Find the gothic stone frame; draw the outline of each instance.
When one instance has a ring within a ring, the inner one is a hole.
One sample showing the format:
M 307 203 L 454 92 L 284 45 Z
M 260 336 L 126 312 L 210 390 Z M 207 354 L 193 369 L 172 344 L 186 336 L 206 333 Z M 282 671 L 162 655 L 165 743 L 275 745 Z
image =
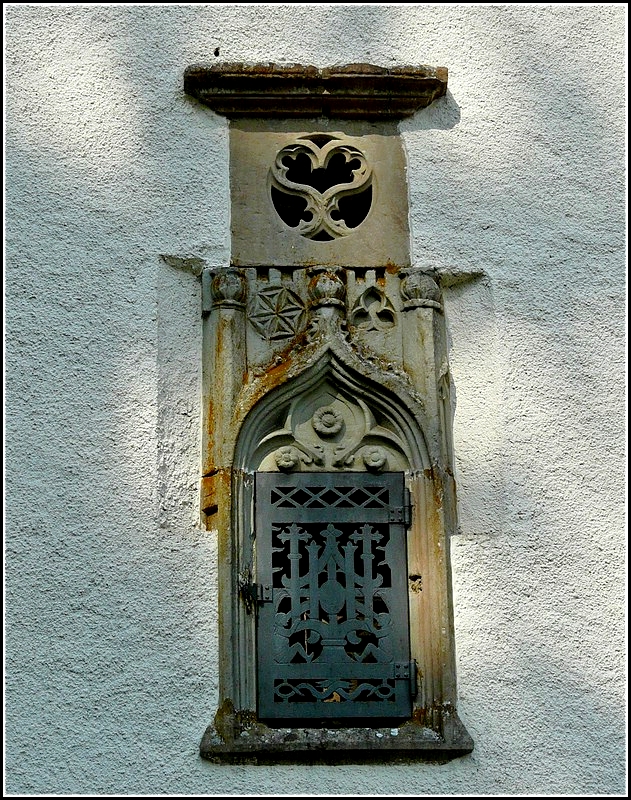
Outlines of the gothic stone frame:
M 382 163 L 405 165 L 398 135 L 386 124 L 356 123 L 320 119 L 303 123 L 259 120 L 233 123 L 231 130 L 231 169 L 233 216 L 232 266 L 204 269 L 202 276 L 204 315 L 204 413 L 202 510 L 207 526 L 219 536 L 220 698 L 218 711 L 201 742 L 201 756 L 215 761 L 264 762 L 284 760 L 362 761 L 393 757 L 443 759 L 470 753 L 473 744 L 457 714 L 449 539 L 456 526 L 447 348 L 440 287 L 433 272 L 409 265 L 406 186 L 401 170 L 396 176 L 405 194 L 387 192 L 388 171 Z M 314 724 L 302 719 L 284 728 L 263 723 L 257 716 L 257 610 L 259 601 L 253 497 L 254 475 L 258 472 L 400 472 L 411 494 L 413 512 L 407 538 L 407 594 L 414 697 L 410 718 L 397 725 L 353 724 L 353 719 Z M 230 116 L 248 115 L 261 80 L 279 79 L 276 116 L 285 117 L 284 94 L 296 84 L 297 67 L 261 73 L 232 65 L 223 74 L 215 68 L 188 70 L 188 91 L 212 107 L 236 74 L 241 79 L 229 90 Z M 404 94 L 412 69 L 394 75 L 378 69 L 360 71 L 337 74 L 337 99 L 346 93 L 355 99 L 353 116 L 362 116 L 358 98 L 364 90 L 364 116 L 380 119 L 402 115 L 386 98 Z M 308 185 L 286 166 L 298 157 L 322 173 L 337 153 L 342 185 Z M 297 200 L 308 211 L 291 227 L 273 203 L 271 186 Z M 294 98 L 293 109 L 310 111 L 320 88 L 332 75 L 304 71 L 313 93 Z M 340 199 L 367 191 L 374 192 L 359 215 L 347 217 Z M 419 92 L 406 106 L 414 110 L 432 100 Z M 372 103 L 384 76 L 389 81 L 376 112 Z M 431 80 L 436 92 L 436 72 L 422 67 L 417 81 Z M 378 233 L 383 251 L 374 246 Z

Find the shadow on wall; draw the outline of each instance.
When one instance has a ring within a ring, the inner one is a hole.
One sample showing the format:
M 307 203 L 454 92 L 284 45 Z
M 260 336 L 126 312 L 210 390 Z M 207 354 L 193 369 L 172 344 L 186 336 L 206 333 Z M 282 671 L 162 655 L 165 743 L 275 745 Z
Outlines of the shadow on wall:
M 430 106 L 418 113 L 410 120 L 406 120 L 403 124 L 406 130 L 420 131 L 427 130 L 448 130 L 457 126 L 461 120 L 461 111 L 459 106 L 451 91 L 447 89 L 446 94 L 442 97 L 434 101 Z
M 532 353 L 544 346 L 552 350 L 558 337 L 575 337 L 572 319 L 555 313 L 558 307 L 553 291 L 514 297 L 515 306 L 506 312 L 506 288 L 497 302 L 503 309 L 502 329 L 498 335 L 495 291 L 484 281 L 450 288 L 447 303 L 483 322 L 466 354 L 468 371 L 481 370 L 478 410 L 470 397 L 467 418 L 481 424 L 468 443 L 478 452 L 469 480 L 477 480 L 480 460 L 487 465 L 474 495 L 479 534 L 490 524 L 495 544 L 480 535 L 472 566 L 477 568 L 484 612 L 457 636 L 460 642 L 468 635 L 476 646 L 466 667 L 479 676 L 471 680 L 479 688 L 481 672 L 488 678 L 486 701 L 493 706 L 492 688 L 516 714 L 501 729 L 515 732 L 515 717 L 527 732 L 555 728 L 547 741 L 539 737 L 530 762 L 535 769 L 542 754 L 551 762 L 555 746 L 568 771 L 573 768 L 570 749 L 587 753 L 591 728 L 598 728 L 600 718 L 616 718 L 606 696 L 596 694 L 586 656 L 595 664 L 600 659 L 594 641 L 583 644 L 584 653 L 578 653 L 581 618 L 594 620 L 595 597 L 588 617 L 578 597 L 565 597 L 572 580 L 562 562 L 584 565 L 564 533 L 580 524 L 580 514 L 562 499 L 552 509 L 550 494 L 532 498 L 541 482 L 536 464 L 526 460 L 523 443 L 504 441 L 502 406 L 506 393 L 521 391 L 518 372 L 526 361 L 523 353 L 510 365 L 515 343 L 500 339 L 505 330 L 523 328 L 520 339 L 529 341 Z M 469 33 L 476 69 L 464 62 L 444 65 L 471 78 L 470 114 L 487 114 L 480 136 L 443 137 L 433 148 L 428 172 L 426 138 L 415 141 L 416 169 L 424 184 L 412 200 L 426 231 L 434 228 L 435 251 L 443 256 L 437 264 L 458 265 L 473 273 L 483 267 L 506 282 L 505 260 L 519 272 L 519 280 L 508 289 L 514 295 L 530 291 L 525 277 L 545 272 L 549 255 L 559 253 L 559 232 L 568 227 L 564 209 L 551 208 L 553 193 L 536 196 L 537 185 L 549 190 L 541 181 L 542 164 L 554 167 L 573 189 L 581 166 L 572 167 L 573 157 L 558 147 L 557 132 L 572 137 L 567 118 L 583 117 L 579 139 L 599 147 L 602 121 L 591 101 L 594 90 L 571 70 L 559 70 L 560 59 L 550 64 L 546 56 L 554 30 L 544 33 L 531 10 L 507 9 L 499 18 L 495 11 L 477 9 Z M 332 34 L 352 24 L 357 41 L 366 42 L 366 61 L 387 64 L 387 59 L 370 57 L 370 45 L 405 23 L 404 15 L 373 14 L 368 8 L 320 9 L 309 16 L 310 44 L 295 43 L 295 61 L 314 63 L 313 47 L 330 54 L 340 38 Z M 400 125 L 406 135 L 427 131 L 451 131 L 462 124 L 460 103 L 449 89 L 445 96 Z M 558 363 L 538 380 L 548 398 L 558 394 L 558 387 L 568 385 L 573 364 Z M 521 305 L 556 320 L 546 342 L 532 319 L 519 319 Z M 572 16 L 551 9 L 550 15 L 563 23 L 567 37 L 577 34 Z M 256 35 L 258 28 L 255 11 L 244 7 L 243 28 Z M 279 60 L 267 50 L 267 37 L 253 43 L 263 61 Z M 537 586 L 552 587 L 557 611 L 537 590 Z M 576 612 L 571 635 L 563 617 L 569 608 Z M 224 60 L 241 60 L 220 42 Z M 299 13 L 283 9 L 277 21 L 281 31 L 289 13 Z M 566 648 L 554 644 L 565 630 L 569 637 Z M 475 70 L 486 76 L 486 84 L 473 84 Z M 427 251 L 419 238 L 415 253 L 423 259 Z M 515 380 L 514 386 L 505 386 L 508 366 Z M 492 652 L 501 654 L 491 666 L 485 659 Z M 461 608 L 479 601 L 474 591 Z M 436 196 L 442 194 L 443 204 L 435 215 Z M 580 715 L 574 736 L 567 730 Z M 496 138 L 506 142 L 506 152 L 496 146 Z M 535 70 L 539 79 L 523 82 Z M 571 709 L 559 722 L 560 708 Z M 499 214 L 492 206 L 499 195 Z M 519 36 L 527 24 L 530 36 Z M 497 739 L 498 751 L 507 744 Z
M 154 523 L 155 493 L 142 466 L 155 463 L 156 425 L 168 426 L 171 441 L 193 440 L 194 412 L 176 402 L 156 420 L 153 376 L 144 395 L 138 376 L 155 367 L 155 350 L 174 361 L 181 357 L 181 337 L 174 318 L 166 318 L 173 293 L 194 307 L 187 287 L 164 267 L 156 278 L 155 251 L 164 246 L 164 228 L 179 218 L 184 242 L 192 223 L 175 209 L 195 196 L 212 207 L 218 191 L 228 192 L 226 174 L 200 175 L 193 147 L 222 153 L 224 121 L 181 105 L 181 73 L 191 58 L 182 24 L 175 44 L 168 36 L 170 15 L 205 14 L 201 8 L 153 9 L 146 23 L 118 39 L 117 73 L 99 72 L 106 89 L 113 80 L 120 89 L 114 108 L 96 104 L 90 117 L 79 95 L 71 113 L 85 122 L 58 158 L 45 159 L 31 138 L 19 160 L 30 167 L 21 190 L 42 225 L 20 252 L 20 274 L 10 291 L 23 295 L 8 318 L 18 332 L 13 351 L 35 397 L 20 394 L 19 412 L 33 433 L 19 440 L 20 479 L 39 487 L 42 472 L 57 479 L 36 496 L 47 518 L 31 515 L 32 490 L 25 494 L 23 509 L 31 516 L 15 538 L 22 549 L 12 557 L 12 586 L 19 588 L 12 652 L 14 780 L 26 780 L 36 793 L 43 787 L 90 791 L 106 773 L 112 790 L 135 785 L 148 790 L 162 769 L 167 787 L 179 784 L 195 756 L 197 742 L 212 707 L 215 661 L 208 659 L 215 597 L 205 577 L 217 573 L 206 544 L 189 532 L 190 508 L 175 534 L 176 496 L 166 496 L 165 529 L 158 532 Z M 532 790 L 555 766 L 556 779 L 583 791 L 618 786 L 620 711 L 609 699 L 620 681 L 610 645 L 613 626 L 603 629 L 601 615 L 612 607 L 601 598 L 608 569 L 618 559 L 613 534 L 598 557 L 577 553 L 577 543 L 590 544 L 585 529 L 596 532 L 593 477 L 578 500 L 564 495 L 568 474 L 557 472 L 558 496 L 539 474 L 538 450 L 547 443 L 539 434 L 533 448 L 521 441 L 508 443 L 497 462 L 511 464 L 515 477 L 496 541 L 464 542 L 457 560 L 469 594 L 455 604 L 466 722 L 476 739 L 476 775 L 463 771 L 460 786 L 510 785 L 505 762 L 522 756 L 523 787 Z M 431 186 L 413 198 L 419 221 L 436 228 L 435 193 L 443 196 L 437 242 L 449 242 L 451 262 L 472 266 L 494 253 L 490 273 L 512 258 L 521 271 L 498 300 L 514 339 L 502 344 L 514 359 L 510 391 L 523 391 L 522 368 L 544 343 L 552 353 L 559 338 L 576 341 L 572 354 L 585 356 L 593 313 L 560 316 L 555 292 L 540 293 L 538 307 L 522 296 L 527 275 L 543 270 L 548 245 L 557 253 L 559 242 L 539 244 L 548 208 L 532 209 L 529 184 L 509 202 L 529 222 L 522 232 L 524 251 L 516 251 L 513 230 L 487 245 L 483 225 L 489 223 L 485 200 L 510 165 L 496 163 L 485 184 L 487 164 L 467 162 L 468 150 L 440 141 L 428 174 L 424 144 L 415 169 Z M 529 84 L 529 113 L 541 117 L 537 134 L 562 168 L 561 180 L 578 179 L 600 140 L 606 95 L 573 85 L 582 78 L 569 70 Z M 566 104 L 547 114 L 538 101 L 553 82 L 557 101 L 568 89 L 582 121 L 579 143 L 591 141 L 591 151 L 564 153 L 553 133 Z M 403 125 L 406 132 L 458 129 L 460 106 L 449 93 Z M 148 185 L 139 153 L 154 164 L 165 156 L 161 125 L 178 120 L 189 147 Z M 366 9 L 318 7 L 309 14 L 324 21 L 316 43 L 322 53 L 335 52 L 339 15 L 362 21 L 375 18 Z M 467 331 L 466 315 L 497 312 L 478 282 L 452 291 Z M 108 184 L 89 148 L 109 145 L 109 137 L 132 130 Z M 571 384 L 572 362 L 549 361 L 547 374 L 535 376 L 546 400 Z M 504 25 L 517 27 L 522 11 L 504 10 L 501 24 L 483 37 L 480 23 L 470 34 L 494 58 Z M 142 83 L 148 72 L 125 70 L 151 42 L 163 42 L 149 86 Z M 218 225 L 198 225 L 193 234 L 225 257 L 223 216 Z M 467 358 L 470 375 L 489 361 L 483 324 Z M 536 339 L 539 321 L 517 317 L 523 306 L 554 319 L 547 343 Z M 163 364 L 155 378 L 163 398 L 176 395 L 176 381 Z M 52 365 L 40 363 L 32 346 L 45 326 Z M 131 91 L 160 103 L 135 107 L 123 126 L 112 115 L 131 108 Z M 610 356 L 599 349 L 581 376 L 584 385 Z M 362 23 L 356 30 L 357 41 L 373 42 L 385 32 Z M 516 63 L 531 63 L 512 38 L 502 51 Z M 535 37 L 529 38 L 542 76 L 546 42 Z M 150 296 L 159 320 L 124 309 L 129 301 L 143 310 Z M 260 28 L 257 8 L 241 7 L 254 35 Z M 606 373 L 589 387 L 589 395 L 603 397 Z M 600 204 L 603 190 L 588 171 L 590 190 Z M 92 486 L 86 482 L 77 453 L 91 465 Z M 138 511 L 131 548 L 123 534 Z M 107 518 L 93 525 L 93 508 L 109 509 Z M 547 236 L 564 230 L 561 219 L 544 227 Z M 111 9 L 97 9 L 99 25 L 111 22 Z M 539 420 L 553 419 L 554 406 L 542 404 Z M 85 160 L 72 164 L 72 147 L 85 148 Z M 270 39 L 263 35 L 251 45 L 262 54 Z M 82 64 L 85 44 L 76 39 L 76 64 Z M 190 454 L 173 453 L 173 463 L 192 460 Z M 49 758 L 34 758 L 33 740 Z M 125 737 L 132 728 L 153 738 Z M 119 179 L 131 163 L 134 169 L 128 182 Z M 156 751 L 172 766 L 155 765 Z M 578 407 L 568 390 L 564 407 Z M 64 74 L 51 83 L 52 100 Z M 279 7 L 281 21 L 295 10 Z M 415 779 L 427 780 L 427 772 L 415 769 Z M 187 496 L 195 501 L 196 487 L 187 486 Z M 481 502 L 481 525 L 490 512 Z M 207 137 L 211 117 L 217 136 Z M 566 436 L 567 422 L 553 434 Z M 483 436 L 472 448 L 489 446 Z M 82 87 L 73 72 L 70 86 Z M 141 220 L 141 235 L 130 235 Z M 165 707 L 177 711 L 165 720 Z

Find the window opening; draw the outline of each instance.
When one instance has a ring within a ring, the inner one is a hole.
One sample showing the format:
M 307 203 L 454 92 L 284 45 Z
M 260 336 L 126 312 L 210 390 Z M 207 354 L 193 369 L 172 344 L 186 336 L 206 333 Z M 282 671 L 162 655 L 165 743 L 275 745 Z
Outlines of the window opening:
M 338 237 L 346 235 L 359 226 L 369 213 L 372 203 L 372 169 L 366 156 L 359 148 L 336 136 L 314 134 L 299 138 L 279 151 L 270 170 L 270 194 L 273 205 L 281 219 L 291 228 L 296 228 L 301 235 L 314 241 L 332 241 Z
M 258 715 L 273 725 L 292 720 L 304 724 L 353 718 L 353 724 L 379 719 L 392 721 L 410 719 L 412 697 L 407 590 L 405 489 L 403 473 L 371 474 L 338 472 L 297 474 L 257 473 L 255 479 L 257 570 L 260 585 L 257 630 L 258 676 Z

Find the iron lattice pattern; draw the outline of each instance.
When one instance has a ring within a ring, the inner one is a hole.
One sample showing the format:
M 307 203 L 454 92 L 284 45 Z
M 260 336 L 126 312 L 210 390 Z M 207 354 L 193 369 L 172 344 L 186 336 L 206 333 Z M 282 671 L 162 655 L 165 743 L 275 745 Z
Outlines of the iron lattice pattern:
M 314 700 L 326 702 L 343 702 L 360 700 L 368 702 L 373 701 L 381 702 L 386 701 L 393 702 L 395 697 L 395 681 L 391 679 L 379 680 L 366 679 L 362 681 L 357 680 L 339 679 L 307 681 L 294 679 L 290 680 L 274 680 L 274 690 L 275 700 L 279 699 L 295 702 L 313 702 Z
M 260 606 L 258 625 L 259 705 L 263 716 L 321 718 L 336 716 L 403 716 L 409 712 L 409 685 L 398 679 L 397 665 L 409 658 L 406 575 L 406 545 L 403 524 L 390 522 L 392 500 L 402 502 L 403 478 L 397 473 L 387 473 L 379 483 L 373 475 L 329 473 L 285 476 L 274 473 L 258 473 L 256 504 L 259 574 L 270 591 L 271 602 Z
M 348 486 L 306 486 L 302 487 L 279 487 L 271 492 L 271 503 L 273 507 L 282 508 L 311 508 L 315 509 L 332 508 L 385 508 L 389 506 L 389 492 L 387 487 L 373 486 L 362 487 Z

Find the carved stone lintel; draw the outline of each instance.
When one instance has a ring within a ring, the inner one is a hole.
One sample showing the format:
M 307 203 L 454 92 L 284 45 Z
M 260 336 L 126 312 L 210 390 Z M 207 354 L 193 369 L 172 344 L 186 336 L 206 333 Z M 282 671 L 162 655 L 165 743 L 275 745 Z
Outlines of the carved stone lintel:
M 208 65 L 191 65 L 184 72 L 184 91 L 220 114 L 230 117 L 328 117 L 374 119 L 395 119 L 412 115 L 446 93 L 448 72 L 446 67 L 414 66 L 384 67 L 363 63 L 321 69 L 306 65 L 224 63 Z

